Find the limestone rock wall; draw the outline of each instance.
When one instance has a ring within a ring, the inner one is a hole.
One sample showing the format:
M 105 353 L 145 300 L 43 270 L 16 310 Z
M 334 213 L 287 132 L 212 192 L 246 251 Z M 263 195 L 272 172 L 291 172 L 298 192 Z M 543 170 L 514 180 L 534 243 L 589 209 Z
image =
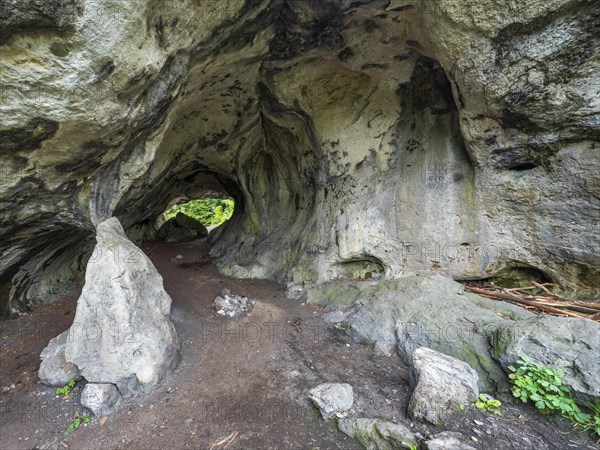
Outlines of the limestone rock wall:
M 232 275 L 274 278 L 297 287 L 337 278 L 392 278 L 424 273 L 441 273 L 460 279 L 488 277 L 513 267 L 533 268 L 583 298 L 598 292 L 600 259 L 598 155 L 599 119 L 599 10 L 593 1 L 503 2 L 494 0 L 344 1 L 228 0 L 224 1 L 108 0 L 30 0 L 20 3 L 0 1 L 0 69 L 2 76 L 0 95 L 0 298 L 12 312 L 51 298 L 48 293 L 77 276 L 90 254 L 95 225 L 114 215 L 139 235 L 176 195 L 200 195 L 217 184 L 237 200 L 236 213 L 212 248 L 221 270 Z

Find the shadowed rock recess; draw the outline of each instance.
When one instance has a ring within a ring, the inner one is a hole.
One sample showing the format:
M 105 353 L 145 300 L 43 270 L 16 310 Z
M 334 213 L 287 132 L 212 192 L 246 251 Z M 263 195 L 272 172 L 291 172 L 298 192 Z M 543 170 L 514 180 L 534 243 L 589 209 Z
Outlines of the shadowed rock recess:
M 180 194 L 196 199 L 210 192 L 226 193 L 236 201 L 235 214 L 214 239 L 212 253 L 222 273 L 238 277 L 261 277 L 288 283 L 290 294 L 331 279 L 389 279 L 421 274 L 442 274 L 458 280 L 481 279 L 523 268 L 581 298 L 597 297 L 600 286 L 600 184 L 597 176 L 600 117 L 598 100 L 600 9 L 591 1 L 498 2 L 491 0 L 349 1 L 224 0 L 217 2 L 141 0 L 65 0 L 12 2 L 0 0 L 0 253 L 1 305 L 8 314 L 51 300 L 82 274 L 94 244 L 95 227 L 114 215 L 136 243 L 152 235 L 154 219 Z

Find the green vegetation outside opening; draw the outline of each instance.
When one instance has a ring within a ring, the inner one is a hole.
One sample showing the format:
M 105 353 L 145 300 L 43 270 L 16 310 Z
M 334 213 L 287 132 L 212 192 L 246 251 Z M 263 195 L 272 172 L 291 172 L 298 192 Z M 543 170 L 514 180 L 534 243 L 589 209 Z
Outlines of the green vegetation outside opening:
M 164 214 L 166 220 L 170 219 L 180 212 L 199 221 L 207 227 L 220 225 L 231 217 L 234 211 L 234 201 L 230 199 L 224 199 L 206 198 L 208 199 L 193 200 L 186 203 L 176 205 L 166 211 Z

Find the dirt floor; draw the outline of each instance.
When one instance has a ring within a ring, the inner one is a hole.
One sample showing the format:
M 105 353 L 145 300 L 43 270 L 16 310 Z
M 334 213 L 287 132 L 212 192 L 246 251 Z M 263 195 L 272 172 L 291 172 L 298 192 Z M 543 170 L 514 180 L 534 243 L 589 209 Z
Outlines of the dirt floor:
M 287 299 L 281 286 L 267 281 L 230 279 L 219 274 L 207 256 L 208 249 L 205 239 L 183 244 L 146 243 L 142 246 L 163 276 L 165 288 L 173 299 L 172 316 L 182 342 L 182 363 L 173 375 L 153 395 L 122 400 L 117 413 L 106 419 L 94 418 L 66 437 L 63 432 L 77 413 L 88 413 L 77 402 L 84 382 L 79 383 L 69 397 L 57 396 L 54 389 L 40 384 L 37 375 L 40 352 L 51 338 L 68 328 L 73 318 L 80 287 L 76 287 L 59 302 L 39 308 L 29 315 L 15 320 L 0 322 L 0 449 L 67 449 L 92 448 L 115 449 L 348 449 L 361 448 L 357 443 L 338 431 L 333 421 L 323 421 L 307 398 L 307 390 L 322 382 L 347 382 L 354 386 L 355 402 L 351 415 L 357 417 L 384 417 L 404 423 L 422 438 L 443 430 L 413 422 L 405 416 L 410 393 L 407 370 L 398 357 L 377 356 L 371 348 L 352 341 L 342 332 L 324 325 L 318 307 Z M 570 431 L 567 425 L 552 424 L 533 409 L 504 402 L 501 417 L 470 408 L 465 417 L 446 429 L 463 433 L 473 447 L 483 449 L 573 449 L 596 448 L 592 440 Z M 224 287 L 256 301 L 256 306 L 248 316 L 236 321 L 216 316 L 212 302 Z

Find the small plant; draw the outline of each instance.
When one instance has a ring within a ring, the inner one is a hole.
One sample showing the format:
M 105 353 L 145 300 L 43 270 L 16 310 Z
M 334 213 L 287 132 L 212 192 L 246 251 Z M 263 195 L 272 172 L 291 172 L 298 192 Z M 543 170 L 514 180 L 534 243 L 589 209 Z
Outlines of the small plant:
M 73 420 L 64 432 L 64 435 L 67 436 L 75 430 L 83 423 L 87 423 L 91 420 L 90 419 L 89 415 L 82 415 L 78 412 L 77 411 Z
M 3 335 L 2 338 L 3 341 L 7 341 L 9 338 L 9 336 L 7 335 Z
M 570 387 L 562 384 L 562 373 L 553 367 L 532 363 L 525 355 L 518 360 L 519 367 L 508 366 L 511 373 L 509 377 L 513 385 L 512 390 L 513 396 L 524 402 L 532 401 L 539 410 L 544 413 L 558 413 L 574 422 L 576 426 L 580 427 L 587 431 L 591 431 L 600 436 L 600 401 L 593 405 L 589 404 L 585 405 L 590 410 L 591 414 L 582 411 L 572 398 Z
M 66 385 L 61 388 L 57 388 L 56 390 L 56 394 L 59 395 L 69 395 L 73 389 L 76 383 L 74 379 L 70 379 L 70 380 Z
M 342 332 L 347 332 L 351 330 L 352 328 L 352 323 L 349 321 L 343 321 L 338 323 L 333 327 L 336 329 Z
M 558 412 L 568 416 L 581 412 L 570 396 L 571 391 L 570 387 L 562 385 L 562 375 L 560 371 L 551 367 L 533 363 L 526 357 L 521 357 L 519 361 L 519 369 L 509 365 L 509 369 L 512 373 L 508 375 L 513 384 L 512 394 L 523 402 L 532 401 L 538 409 L 544 413 Z
M 498 415 L 502 415 L 499 409 L 501 405 L 500 401 L 486 394 L 479 394 L 479 400 L 474 403 L 476 407 L 481 410 L 485 410 L 491 413 Z
M 590 418 L 586 423 L 580 424 L 578 422 L 577 426 L 581 427 L 585 431 L 589 431 L 596 434 L 596 435 L 600 436 L 600 401 L 596 400 L 595 403 L 586 403 L 583 405 L 591 411 Z M 600 443 L 599 439 L 597 443 Z

